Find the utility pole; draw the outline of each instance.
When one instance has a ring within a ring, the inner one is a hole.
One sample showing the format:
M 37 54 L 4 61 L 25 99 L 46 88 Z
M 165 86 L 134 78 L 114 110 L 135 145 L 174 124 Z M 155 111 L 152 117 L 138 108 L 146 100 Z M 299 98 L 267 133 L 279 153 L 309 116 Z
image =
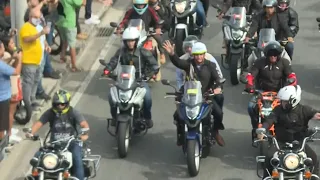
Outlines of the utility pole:
M 22 26 L 24 23 L 24 16 L 26 11 L 28 7 L 27 0 L 10 0 L 10 8 L 11 24 L 11 28 L 14 28 L 18 30 L 17 35 L 15 38 L 15 42 L 18 47 L 19 47 L 19 31 Z

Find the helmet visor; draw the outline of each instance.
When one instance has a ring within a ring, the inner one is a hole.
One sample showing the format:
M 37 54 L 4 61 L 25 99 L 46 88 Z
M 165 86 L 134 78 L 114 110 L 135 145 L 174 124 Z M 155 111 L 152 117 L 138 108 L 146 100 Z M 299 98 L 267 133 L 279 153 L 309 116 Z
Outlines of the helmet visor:
M 183 44 L 183 50 L 186 52 L 191 52 L 192 48 L 193 44 L 194 46 L 195 41 L 184 41 Z
M 145 8 L 147 4 L 134 4 L 135 8 L 140 9 L 144 9 Z

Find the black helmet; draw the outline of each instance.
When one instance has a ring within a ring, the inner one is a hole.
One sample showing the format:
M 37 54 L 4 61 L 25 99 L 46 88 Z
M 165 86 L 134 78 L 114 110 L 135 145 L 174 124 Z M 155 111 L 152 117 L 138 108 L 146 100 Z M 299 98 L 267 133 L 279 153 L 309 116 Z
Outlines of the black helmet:
M 58 90 L 58 91 L 54 93 L 52 100 L 52 106 L 53 110 L 57 113 L 66 113 L 68 111 L 71 98 L 71 94 L 68 92 L 64 90 Z M 64 105 L 64 107 L 63 109 L 59 108 L 60 105 Z
M 279 42 L 275 41 L 271 41 L 265 46 L 264 50 L 264 54 L 266 57 L 275 56 L 280 56 L 283 50 Z
M 188 38 L 187 36 L 183 42 L 183 50 L 186 50 L 187 46 L 188 47 L 192 48 L 193 44 L 199 41 L 198 37 L 193 35 L 189 35 Z
M 277 0 L 263 0 L 262 4 L 264 8 L 267 7 L 276 7 L 278 5 Z

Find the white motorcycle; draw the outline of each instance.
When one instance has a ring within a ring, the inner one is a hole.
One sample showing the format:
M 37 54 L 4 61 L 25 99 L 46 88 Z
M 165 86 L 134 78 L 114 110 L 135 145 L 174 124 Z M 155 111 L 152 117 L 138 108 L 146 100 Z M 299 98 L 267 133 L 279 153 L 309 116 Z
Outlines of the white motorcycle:
M 197 27 L 196 23 L 197 17 L 196 8 L 197 4 L 197 0 L 171 0 L 171 11 L 173 15 L 173 21 L 172 19 L 173 24 L 174 24 L 170 30 L 170 35 L 173 35 L 172 39 L 174 39 L 176 50 L 178 56 L 182 56 L 184 54 L 184 50 L 182 48 L 184 39 L 190 35 L 194 35 L 198 36 L 199 39 L 201 39 L 203 28 L 201 27 Z

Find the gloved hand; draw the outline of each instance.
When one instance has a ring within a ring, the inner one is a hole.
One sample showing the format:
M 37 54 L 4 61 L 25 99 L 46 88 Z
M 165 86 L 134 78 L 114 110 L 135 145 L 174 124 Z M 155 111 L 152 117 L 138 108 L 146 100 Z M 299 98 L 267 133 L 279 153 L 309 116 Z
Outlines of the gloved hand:
M 293 82 L 290 84 L 288 84 L 293 86 L 297 85 L 297 78 L 295 73 L 290 73 L 292 74 L 288 74 L 290 75 L 286 78 L 289 80 L 290 78 Z
M 109 75 L 110 71 L 105 68 L 104 71 L 103 75 L 106 75 L 104 76 Z
M 246 75 L 247 82 L 246 86 L 245 91 L 249 93 L 253 93 L 254 91 L 254 86 L 253 82 L 254 78 L 251 74 L 252 73 L 248 73 L 247 77 Z

